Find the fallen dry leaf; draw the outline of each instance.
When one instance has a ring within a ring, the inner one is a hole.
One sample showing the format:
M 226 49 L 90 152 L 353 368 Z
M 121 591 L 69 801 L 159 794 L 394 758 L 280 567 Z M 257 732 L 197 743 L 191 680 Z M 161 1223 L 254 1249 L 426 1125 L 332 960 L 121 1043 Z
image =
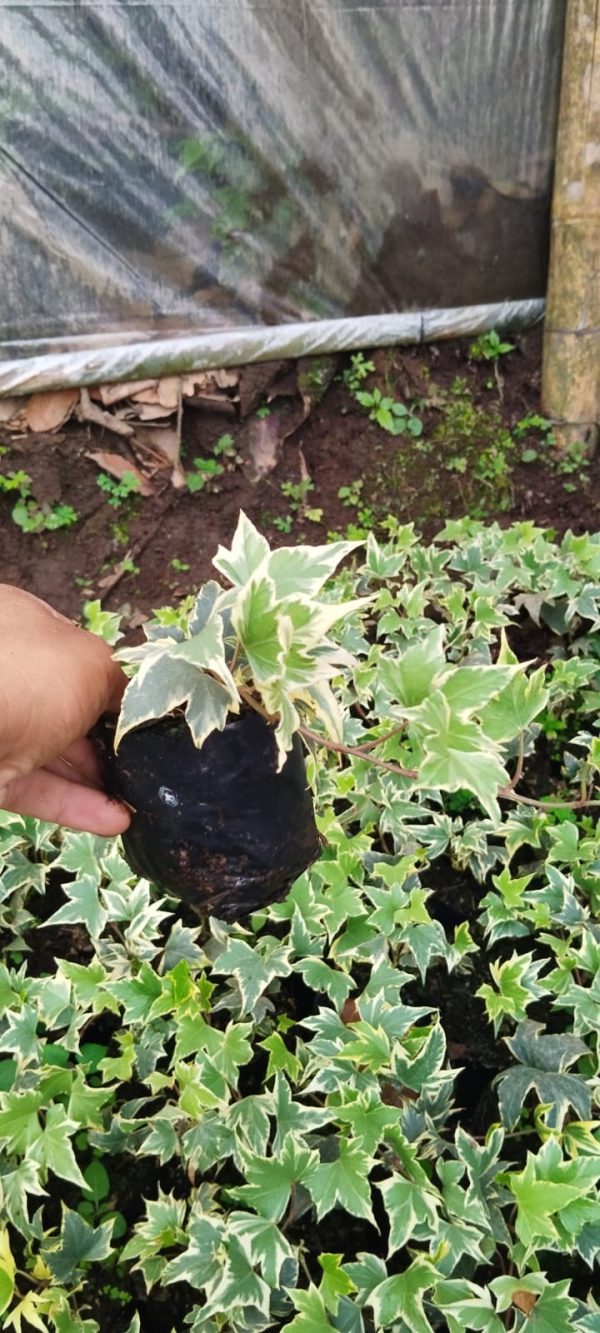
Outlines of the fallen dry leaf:
M 186 475 L 180 460 L 181 435 L 180 412 L 176 425 L 169 427 L 147 426 L 139 425 L 136 430 L 134 445 L 139 445 L 144 449 L 161 458 L 168 464 L 171 470 L 171 483 L 177 489 L 183 488 L 186 483 Z
M 59 429 L 68 419 L 71 415 L 79 397 L 79 390 L 74 388 L 36 394 L 32 395 L 25 408 L 24 419 L 27 427 L 32 433 L 51 432 Z
M 115 414 L 103 409 L 93 402 L 87 389 L 83 388 L 80 391 L 80 400 L 76 410 L 76 415 L 80 421 L 88 421 L 101 426 L 121 436 L 130 437 L 134 434 L 134 427 Z
M 139 628 L 150 619 L 149 615 L 140 608 L 135 608 L 133 612 L 129 617 L 128 623 L 131 629 Z
M 20 416 L 26 406 L 24 398 L 12 397 L 0 398 L 0 424 L 5 425 L 13 425 Z
M 512 1296 L 512 1304 L 524 1313 L 528 1315 L 534 1307 L 538 1298 L 534 1293 L 522 1290 L 516 1290 Z
M 353 998 L 348 998 L 343 1005 L 340 1014 L 341 1021 L 346 1025 L 356 1022 L 360 1020 L 360 1014 L 356 1002 Z
M 118 454 L 101 450 L 87 452 L 86 456 L 99 465 L 103 470 L 119 480 L 127 473 L 134 475 L 138 483 L 139 491 L 142 496 L 149 496 L 153 494 L 153 489 L 149 482 L 133 464 Z
M 158 403 L 153 404 L 140 401 L 136 401 L 126 408 L 121 409 L 120 414 L 125 419 L 142 421 L 163 420 L 168 418 L 173 415 L 174 408 L 166 408 Z
M 180 377 L 176 376 L 166 377 L 158 381 L 158 396 L 160 405 L 173 411 L 178 409 L 181 394 L 181 384 Z
M 102 385 L 98 386 L 97 390 L 92 392 L 94 397 L 98 397 L 104 406 L 110 406 L 143 392 L 156 386 L 157 380 L 145 380 Z

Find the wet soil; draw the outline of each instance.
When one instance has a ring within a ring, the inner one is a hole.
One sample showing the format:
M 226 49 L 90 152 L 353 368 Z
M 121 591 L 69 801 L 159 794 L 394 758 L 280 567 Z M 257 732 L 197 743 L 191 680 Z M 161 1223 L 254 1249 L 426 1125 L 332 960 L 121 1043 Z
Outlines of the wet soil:
M 234 437 L 240 461 L 229 462 L 223 475 L 196 494 L 173 489 L 165 475 L 148 498 L 131 497 L 114 509 L 97 485 L 98 467 L 86 454 L 93 449 L 123 450 L 122 440 L 95 426 L 67 425 L 60 433 L 15 439 L 0 429 L 1 472 L 23 469 L 30 475 L 33 496 L 41 503 L 72 505 L 81 518 L 73 528 L 43 534 L 24 534 L 10 518 L 14 496 L 0 494 L 0 579 L 27 588 L 75 619 L 86 599 L 101 595 L 108 610 L 122 610 L 134 627 L 156 607 L 175 602 L 212 574 L 211 560 L 220 542 L 229 542 L 241 507 L 274 544 L 325 541 L 330 532 L 345 533 L 349 524 L 379 529 L 389 514 L 430 538 L 448 518 L 470 514 L 504 523 L 527 518 L 558 533 L 596 529 L 600 515 L 600 456 L 580 466 L 576 460 L 561 458 L 536 429 L 514 432 L 520 421 L 540 411 L 540 331 L 515 338 L 516 350 L 499 362 L 501 397 L 494 364 L 470 360 L 467 340 L 364 353 L 376 366 L 360 387 L 379 390 L 413 407 L 423 424 L 422 439 L 387 434 L 355 399 L 341 377 L 350 358 L 340 359 L 332 384 L 306 421 L 282 443 L 276 468 L 255 484 L 247 451 L 248 423 L 219 413 L 186 409 L 183 425 L 183 462 L 189 470 L 195 457 L 211 458 L 214 444 L 225 431 Z M 302 503 L 282 492 L 282 484 L 300 485 L 308 476 L 312 485 Z M 109 592 L 102 585 L 127 555 L 131 566 Z M 338 492 L 360 482 L 352 502 Z M 291 367 L 279 367 L 283 389 Z

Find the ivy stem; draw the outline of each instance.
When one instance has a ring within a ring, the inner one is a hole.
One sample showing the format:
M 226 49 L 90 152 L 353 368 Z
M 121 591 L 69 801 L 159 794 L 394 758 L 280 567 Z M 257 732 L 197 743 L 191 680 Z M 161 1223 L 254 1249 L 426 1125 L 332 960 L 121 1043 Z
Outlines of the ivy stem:
M 498 790 L 498 798 L 511 800 L 517 803 L 538 808 L 542 811 L 550 809 L 569 809 L 574 810 L 586 807 L 600 807 L 600 801 L 587 799 L 574 801 L 545 801 L 524 796 L 516 792 L 509 786 Z
M 301 724 L 298 730 L 302 738 L 336 753 L 355 757 L 383 770 L 405 778 L 418 779 L 418 771 L 376 757 L 370 752 L 376 745 L 383 744 L 402 729 L 401 725 L 384 736 L 361 746 L 348 746 L 342 743 L 333 741 Z M 521 736 L 520 743 L 520 751 L 516 769 L 510 783 L 498 791 L 498 797 L 543 810 L 552 809 L 577 809 L 595 807 L 600 807 L 600 801 L 587 798 L 576 801 L 543 801 L 521 795 L 513 789 L 522 775 L 524 757 L 523 752 L 523 740 Z M 238 691 L 246 703 L 272 724 L 276 719 L 265 710 L 246 687 L 240 686 Z
M 517 763 L 512 779 L 504 790 L 509 791 L 514 790 L 517 786 L 522 776 L 524 764 L 524 735 L 522 731 L 519 735 L 519 749 Z
M 300 726 L 299 731 L 303 738 L 337 753 L 354 756 L 367 762 L 372 765 L 406 778 L 418 778 L 418 772 L 413 769 L 408 769 L 396 764 L 376 758 L 370 753 L 365 753 L 364 748 L 348 746 L 331 740 L 310 730 L 304 726 Z

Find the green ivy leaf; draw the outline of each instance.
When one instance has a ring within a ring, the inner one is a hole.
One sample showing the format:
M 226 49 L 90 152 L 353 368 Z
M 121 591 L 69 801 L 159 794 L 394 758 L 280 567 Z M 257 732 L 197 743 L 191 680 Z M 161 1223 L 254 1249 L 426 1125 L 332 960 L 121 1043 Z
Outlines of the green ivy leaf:
M 227 1227 L 228 1233 L 236 1236 L 245 1250 L 252 1265 L 260 1267 L 263 1278 L 271 1288 L 276 1289 L 281 1285 L 282 1271 L 285 1263 L 294 1259 L 292 1248 L 273 1220 L 241 1212 L 233 1212 L 228 1216 Z
M 552 1107 L 546 1122 L 553 1128 L 560 1129 L 570 1105 L 581 1121 L 591 1118 L 591 1091 L 583 1077 L 565 1072 L 578 1058 L 589 1054 L 589 1049 L 582 1040 L 569 1034 L 543 1035 L 543 1025 L 527 1020 L 520 1024 L 513 1038 L 507 1038 L 506 1043 L 519 1065 L 511 1067 L 501 1075 L 498 1085 L 498 1097 L 502 1123 L 508 1129 L 512 1129 L 519 1120 L 529 1091 L 534 1088 L 539 1101 Z
M 450 792 L 465 789 L 474 793 L 485 811 L 494 822 L 500 822 L 501 815 L 496 792 L 508 783 L 509 776 L 493 746 L 475 721 L 462 721 L 452 713 L 446 699 L 438 690 L 428 700 L 419 713 L 419 728 L 423 727 L 423 758 L 419 765 L 418 787 L 423 788 L 438 788 Z
M 229 1191 L 232 1197 L 254 1208 L 256 1212 L 276 1222 L 280 1220 L 286 1210 L 292 1188 L 301 1182 L 306 1184 L 318 1161 L 317 1154 L 308 1148 L 292 1135 L 288 1135 L 277 1158 L 267 1158 L 248 1153 L 243 1154 L 247 1183 Z
M 486 735 L 496 742 L 508 741 L 525 730 L 546 706 L 549 696 L 549 691 L 544 682 L 546 668 L 542 667 L 528 677 L 522 672 L 514 676 L 498 696 L 487 704 L 480 715 L 482 726 Z
M 334 1161 L 320 1163 L 312 1172 L 304 1177 L 303 1182 L 309 1190 L 315 1204 L 319 1220 L 335 1207 L 340 1206 L 353 1215 L 365 1219 L 375 1226 L 371 1203 L 371 1192 L 369 1180 L 372 1158 L 359 1146 L 341 1138 L 338 1142 L 338 1156 Z
M 100 1262 L 107 1258 L 111 1252 L 110 1242 L 113 1228 L 112 1219 L 95 1228 L 90 1225 L 77 1213 L 65 1208 L 59 1241 L 49 1240 L 42 1250 L 43 1256 L 57 1283 L 69 1283 L 74 1281 L 82 1265 L 92 1262 Z
M 372 1307 L 376 1324 L 381 1327 L 386 1328 L 401 1319 L 413 1333 L 433 1333 L 432 1326 L 424 1313 L 423 1300 L 426 1291 L 430 1290 L 436 1281 L 436 1271 L 429 1262 L 416 1258 L 404 1272 L 387 1278 L 371 1291 L 368 1302 Z
M 328 1312 L 324 1297 L 320 1291 L 311 1283 L 307 1290 L 292 1290 L 290 1294 L 298 1313 L 286 1326 L 289 1333 L 326 1333 L 326 1330 L 334 1328 L 329 1319 Z
M 263 939 L 262 946 L 254 949 L 244 941 L 232 938 L 213 966 L 213 972 L 235 976 L 239 987 L 244 1013 L 251 1013 L 263 992 L 274 978 L 289 975 L 292 969 L 285 949 L 272 941 L 270 945 Z
M 343 1255 L 332 1253 L 321 1253 L 317 1258 L 323 1274 L 319 1290 L 323 1297 L 327 1310 L 336 1318 L 341 1298 L 350 1294 L 356 1290 L 355 1286 L 348 1274 L 341 1266 Z
M 63 924 L 71 924 L 84 923 L 92 939 L 101 936 L 110 915 L 100 900 L 98 888 L 98 879 L 96 875 L 83 874 L 74 881 L 64 883 L 62 887 L 68 901 L 43 923 L 48 927 Z
M 269 554 L 269 546 L 266 538 L 259 533 L 243 511 L 240 511 L 237 527 L 230 550 L 220 545 L 212 563 L 217 570 L 236 586 L 246 583 L 262 566 Z

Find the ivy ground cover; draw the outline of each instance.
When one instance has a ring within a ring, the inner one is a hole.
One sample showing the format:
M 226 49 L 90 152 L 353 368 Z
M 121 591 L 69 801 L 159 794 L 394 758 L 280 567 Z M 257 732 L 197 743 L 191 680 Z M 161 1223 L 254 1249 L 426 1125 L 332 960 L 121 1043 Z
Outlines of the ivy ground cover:
M 600 541 L 568 533 L 560 545 L 529 522 L 502 530 L 466 520 L 450 524 L 426 547 L 409 527 L 392 526 L 385 544 L 373 539 L 325 589 L 324 597 L 351 604 L 331 632 L 339 650 L 339 672 L 330 683 L 342 724 L 342 743 L 308 741 L 323 855 L 282 900 L 240 924 L 198 920 L 132 873 L 117 845 L 4 814 L 0 828 L 0 1309 L 5 1328 L 68 1333 L 290 1329 L 297 1333 L 458 1330 L 595 1333 L 600 1327 L 592 1270 L 600 1249 L 598 1071 L 600 1001 L 599 844 L 597 828 Z

